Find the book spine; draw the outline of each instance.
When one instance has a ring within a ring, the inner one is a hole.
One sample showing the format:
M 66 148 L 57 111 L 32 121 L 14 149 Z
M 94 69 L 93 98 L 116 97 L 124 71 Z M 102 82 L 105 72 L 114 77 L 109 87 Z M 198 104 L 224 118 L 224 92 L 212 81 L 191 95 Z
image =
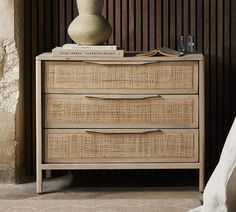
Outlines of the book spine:
M 52 52 L 53 56 L 61 56 L 78 57 L 97 57 L 123 57 L 124 55 L 124 51 L 122 50 L 112 50 L 114 51 L 108 50 L 101 51 L 97 50 L 96 51 L 84 50 L 73 50 L 57 49 L 53 49 Z
M 63 48 L 68 49 L 83 50 L 117 50 L 117 46 L 104 46 L 106 45 L 102 46 L 83 46 L 75 45 L 71 44 L 73 45 L 64 45 Z

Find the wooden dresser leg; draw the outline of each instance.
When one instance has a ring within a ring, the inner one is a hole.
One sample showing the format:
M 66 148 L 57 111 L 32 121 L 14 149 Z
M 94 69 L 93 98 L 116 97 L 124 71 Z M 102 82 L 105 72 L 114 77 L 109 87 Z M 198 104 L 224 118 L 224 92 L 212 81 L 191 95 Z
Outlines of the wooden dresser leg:
M 199 171 L 199 191 L 202 192 L 204 191 L 204 185 L 205 185 L 204 181 L 205 177 L 204 176 L 204 172 L 203 168 L 200 168 Z
M 48 179 L 52 178 L 52 171 L 50 170 L 46 170 L 46 178 Z
M 42 170 L 38 170 L 37 173 L 36 183 L 37 185 L 36 186 L 38 195 L 39 194 L 43 193 L 43 183 L 42 174 Z

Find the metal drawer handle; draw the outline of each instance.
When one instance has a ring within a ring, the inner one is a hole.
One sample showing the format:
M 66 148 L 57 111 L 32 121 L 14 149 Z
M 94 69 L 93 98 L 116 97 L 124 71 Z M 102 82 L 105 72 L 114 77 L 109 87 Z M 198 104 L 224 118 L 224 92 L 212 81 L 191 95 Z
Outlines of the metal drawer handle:
M 156 130 L 132 130 L 134 131 L 129 130 L 123 131 L 125 130 L 116 130 L 112 131 L 108 130 L 86 130 L 86 133 L 90 133 L 105 134 L 141 134 L 156 133 L 160 133 L 163 131 L 159 129 Z
M 143 65 L 150 64 L 159 63 L 159 61 L 137 61 L 139 60 L 135 61 L 136 60 L 132 61 L 84 61 L 84 62 L 93 64 L 102 65 Z
M 106 100 L 142 100 L 152 98 L 162 98 L 162 96 L 160 95 L 86 95 L 85 98 L 92 98 Z

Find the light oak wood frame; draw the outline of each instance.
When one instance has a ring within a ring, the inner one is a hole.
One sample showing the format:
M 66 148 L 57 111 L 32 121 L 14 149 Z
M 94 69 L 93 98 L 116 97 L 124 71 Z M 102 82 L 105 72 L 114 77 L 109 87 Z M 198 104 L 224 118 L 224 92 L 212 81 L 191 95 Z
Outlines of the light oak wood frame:
M 205 70 L 204 61 L 199 61 L 199 165 L 200 163 L 199 172 L 199 191 L 203 192 L 205 185 Z
M 42 157 L 42 61 L 38 60 L 36 60 L 36 112 L 36 158 L 36 187 L 37 193 L 42 193 L 43 191 L 43 186 L 42 182 L 43 178 L 42 173 L 42 162 L 43 164 Z
M 43 180 L 42 173 L 43 171 L 60 170 L 91 170 L 108 169 L 112 170 L 121 169 L 195 169 L 199 170 L 199 191 L 203 192 L 205 184 L 204 180 L 205 172 L 204 160 L 205 150 L 205 112 L 204 81 L 204 59 L 202 55 L 190 55 L 180 58 L 172 58 L 164 57 L 156 59 L 156 58 L 147 59 L 139 58 L 131 59 L 132 64 L 146 64 L 145 59 L 149 62 L 164 61 L 179 61 L 183 60 L 190 61 L 199 61 L 199 102 L 198 100 L 199 108 L 199 161 L 196 163 L 147 163 L 134 162 L 120 163 L 93 163 L 95 162 L 87 163 L 65 164 L 49 164 L 43 163 L 43 151 L 42 144 L 43 146 L 42 121 L 42 72 L 44 61 L 50 60 L 51 61 L 63 60 L 70 61 L 84 61 L 88 62 L 92 58 L 69 58 L 65 57 L 55 58 L 50 54 L 44 54 L 37 57 L 36 60 L 36 112 L 37 110 L 36 119 L 36 124 L 37 158 L 37 183 L 36 187 L 37 193 L 43 193 Z M 111 59 L 107 60 L 104 58 L 96 58 L 97 61 L 102 60 L 106 61 L 105 64 L 115 64 Z M 124 64 L 129 63 L 129 59 L 125 58 L 123 61 L 114 62 L 116 63 L 120 64 L 120 63 Z M 100 63 L 104 64 L 103 62 Z

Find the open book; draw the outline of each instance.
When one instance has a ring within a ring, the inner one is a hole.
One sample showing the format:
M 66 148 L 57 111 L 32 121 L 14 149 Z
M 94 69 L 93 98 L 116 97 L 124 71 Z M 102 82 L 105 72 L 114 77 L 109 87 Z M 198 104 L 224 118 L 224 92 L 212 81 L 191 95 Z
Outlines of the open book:
M 183 55 L 183 52 L 176 51 L 172 49 L 165 47 L 160 47 L 160 48 L 153 50 L 138 54 L 135 56 L 146 56 L 150 57 L 155 56 L 163 56 L 174 57 L 178 57 Z

